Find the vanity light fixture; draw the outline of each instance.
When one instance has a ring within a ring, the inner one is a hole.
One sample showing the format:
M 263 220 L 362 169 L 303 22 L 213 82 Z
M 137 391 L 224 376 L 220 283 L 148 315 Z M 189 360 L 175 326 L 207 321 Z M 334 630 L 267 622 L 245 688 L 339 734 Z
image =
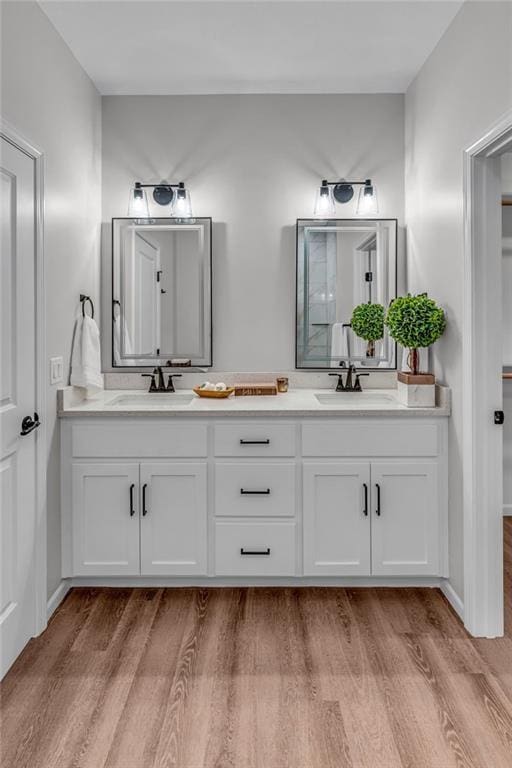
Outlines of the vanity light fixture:
M 321 217 L 328 217 L 335 214 L 335 206 L 333 194 L 333 189 L 326 180 L 323 180 L 321 186 L 317 191 L 314 209 L 314 215 Z
M 364 184 L 359 190 L 358 201 L 356 212 L 357 215 L 367 216 L 376 215 L 378 212 L 378 205 L 377 192 L 370 179 L 367 179 Z
M 335 201 L 341 204 L 347 203 L 353 198 L 354 192 L 354 186 L 360 186 L 356 214 L 364 216 L 374 215 L 378 213 L 377 194 L 375 186 L 369 178 L 364 181 L 347 181 L 343 180 L 336 182 L 330 182 L 324 179 L 321 185 L 317 192 L 315 203 L 314 212 L 314 216 L 325 217 L 335 214 Z
M 192 216 L 192 210 L 190 194 L 184 183 L 172 184 L 163 181 L 159 184 L 144 184 L 140 182 L 136 182 L 130 193 L 128 213 L 128 217 L 145 218 L 149 218 L 149 209 L 146 195 L 145 188 L 149 188 L 153 190 L 153 201 L 159 205 L 167 207 L 169 216 L 184 218 L 188 218 Z
M 188 218 L 192 216 L 192 210 L 190 194 L 183 182 L 180 182 L 175 194 L 172 212 L 175 217 Z
M 139 182 L 136 182 L 134 188 L 130 190 L 128 210 L 128 216 L 135 218 L 149 218 L 149 210 L 146 193 Z

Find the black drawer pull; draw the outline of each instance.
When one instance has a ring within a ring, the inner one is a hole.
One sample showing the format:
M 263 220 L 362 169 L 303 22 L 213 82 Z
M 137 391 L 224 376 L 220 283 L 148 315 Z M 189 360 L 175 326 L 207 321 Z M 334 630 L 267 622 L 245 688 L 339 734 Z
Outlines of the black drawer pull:
M 148 511 L 146 507 L 146 495 L 147 483 L 145 483 L 142 488 L 142 513 L 143 517 L 147 515 Z
M 134 493 L 135 484 L 131 483 L 129 491 L 130 495 L 130 516 L 133 517 L 135 513 L 134 504 L 133 491 Z
M 243 445 L 269 445 L 270 443 L 270 439 L 256 440 L 250 440 L 240 439 L 240 444 Z
M 368 517 L 368 485 L 365 483 L 363 483 L 364 495 L 364 505 L 363 514 Z
M 271 490 L 268 488 L 265 490 L 248 490 L 241 488 L 240 491 L 241 495 L 270 495 Z
M 377 482 L 376 484 L 377 496 L 377 502 L 376 515 L 379 516 L 381 515 L 381 490 L 380 486 Z
M 269 547 L 265 550 L 247 550 L 241 547 L 240 552 L 242 556 L 246 555 L 251 556 L 269 556 L 271 551 Z

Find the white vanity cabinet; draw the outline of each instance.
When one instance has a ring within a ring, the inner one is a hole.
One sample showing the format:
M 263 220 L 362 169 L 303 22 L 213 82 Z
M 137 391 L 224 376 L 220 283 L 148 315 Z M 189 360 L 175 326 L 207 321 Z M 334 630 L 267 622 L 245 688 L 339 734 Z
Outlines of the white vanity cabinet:
M 156 463 L 112 463 L 111 462 L 73 463 L 71 476 L 72 490 L 72 575 L 116 576 L 125 575 L 200 575 L 206 573 L 207 510 L 206 497 L 206 464 Z
M 370 463 L 336 462 L 305 462 L 303 470 L 304 575 L 351 576 L 369 575 L 371 571 L 370 508 Z
M 207 429 L 205 424 L 176 424 L 128 419 L 108 421 L 79 419 L 75 421 L 65 420 L 62 426 L 62 500 L 63 576 L 205 576 L 207 571 Z
M 393 577 L 447 576 L 447 424 L 445 419 L 404 419 L 310 420 L 302 427 L 303 484 L 304 573 L 308 575 Z
M 73 534 L 72 541 L 72 575 L 133 575 L 139 573 L 139 468 L 137 463 L 88 463 L 73 463 L 71 469 L 71 518 Z
M 293 422 L 273 422 L 266 420 L 252 420 L 247 422 L 216 423 L 214 427 L 214 515 L 215 519 L 213 563 L 214 575 L 221 577 L 293 577 L 297 575 L 297 461 L 298 425 Z
M 382 576 L 401 576 L 440 575 L 439 520 L 438 510 L 442 500 L 439 495 L 436 463 L 432 462 L 354 463 L 342 460 L 338 462 L 304 463 L 304 571 L 305 575 Z
M 371 463 L 371 512 L 372 576 L 401 576 L 438 575 L 441 569 L 440 526 L 439 514 L 443 501 L 439 494 L 437 461 L 397 461 L 392 463 L 375 462 Z
M 437 416 L 402 414 L 398 416 L 316 416 L 244 417 L 215 415 L 187 416 L 114 415 L 69 417 L 62 420 L 62 514 L 63 576 L 80 578 L 82 584 L 89 577 L 142 577 L 179 583 L 337 583 L 364 583 L 437 578 L 447 576 L 447 419 Z
M 141 508 L 140 523 L 140 549 L 141 575 L 193 575 L 206 574 L 207 556 L 207 489 L 206 478 L 207 472 L 205 463 L 176 463 L 144 463 L 140 465 Z

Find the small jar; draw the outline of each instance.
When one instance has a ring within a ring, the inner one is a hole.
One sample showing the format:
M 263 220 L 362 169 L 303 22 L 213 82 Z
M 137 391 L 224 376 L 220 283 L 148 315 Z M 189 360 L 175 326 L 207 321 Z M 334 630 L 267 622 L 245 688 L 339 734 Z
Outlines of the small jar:
M 284 393 L 288 392 L 288 388 L 289 382 L 288 377 L 277 377 L 276 381 L 277 385 L 277 388 L 279 393 Z

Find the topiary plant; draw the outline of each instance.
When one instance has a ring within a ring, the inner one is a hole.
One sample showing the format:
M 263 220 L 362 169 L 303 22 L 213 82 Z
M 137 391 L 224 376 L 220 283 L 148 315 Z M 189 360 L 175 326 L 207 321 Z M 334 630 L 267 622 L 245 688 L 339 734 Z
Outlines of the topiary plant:
M 380 304 L 367 303 L 356 306 L 353 311 L 351 321 L 351 327 L 355 334 L 368 342 L 367 351 L 367 357 L 374 357 L 375 353 L 375 341 L 383 338 L 384 332 L 384 318 L 385 312 L 384 307 Z
M 385 320 L 385 324 L 389 330 L 391 337 L 404 347 L 410 349 L 408 363 L 413 374 L 419 374 L 418 367 L 419 360 L 418 349 L 431 346 L 443 333 L 446 326 L 445 312 L 425 293 L 414 296 L 409 294 L 405 296 L 397 298 L 391 302 Z

